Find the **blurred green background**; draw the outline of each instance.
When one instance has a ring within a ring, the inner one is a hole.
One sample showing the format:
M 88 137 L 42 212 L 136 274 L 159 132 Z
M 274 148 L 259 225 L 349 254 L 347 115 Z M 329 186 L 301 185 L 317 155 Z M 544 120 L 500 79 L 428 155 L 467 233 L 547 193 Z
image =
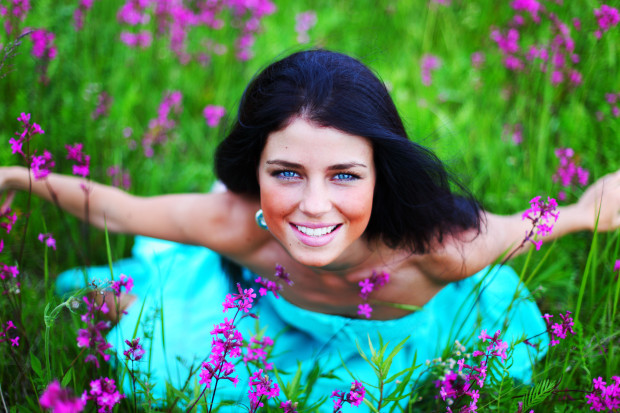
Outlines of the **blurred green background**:
M 98 0 L 85 13 L 83 29 L 74 28 L 74 17 L 79 1 L 37 0 L 20 26 L 20 30 L 43 29 L 53 33 L 57 55 L 48 62 L 33 56 L 31 35 L 22 38 L 15 55 L 6 59 L 0 73 L 0 136 L 5 143 L 0 150 L 1 165 L 23 164 L 22 158 L 11 153 L 8 140 L 21 130 L 16 118 L 24 111 L 46 131 L 33 139 L 30 146 L 40 154 L 47 148 L 54 156 L 56 172 L 71 174 L 71 161 L 66 160 L 65 144 L 84 143 L 84 152 L 91 156 L 91 176 L 94 181 L 112 184 L 107 168 L 118 165 L 131 176 L 130 193 L 148 196 L 161 193 L 208 191 L 214 182 L 212 155 L 228 129 L 245 86 L 259 69 L 294 51 L 320 46 L 349 54 L 372 67 L 389 88 L 412 139 L 434 149 L 491 212 L 512 213 L 526 209 L 535 195 L 556 197 L 561 190 L 567 193 L 566 203 L 577 200 L 584 187 L 563 188 L 552 179 L 560 162 L 553 152 L 557 148 L 574 148 L 576 163 L 590 172 L 590 181 L 620 167 L 619 122 L 608 95 L 620 93 L 618 70 L 618 27 L 613 27 L 598 40 L 594 34 L 598 27 L 594 12 L 601 4 L 593 1 L 565 2 L 546 1 L 537 23 L 527 11 L 515 11 L 510 2 L 487 0 L 440 3 L 424 0 L 275 1 L 275 11 L 262 17 L 251 48 L 253 57 L 245 61 L 237 59 L 235 47 L 250 12 L 238 17 L 225 5 L 217 15 L 224 22 L 219 30 L 200 25 L 187 27 L 185 48 L 193 58 L 183 63 L 170 48 L 170 32 L 160 33 L 152 8 L 146 10 L 152 20 L 134 27 L 120 22 L 118 16 L 123 0 Z M 584 307 L 585 317 L 602 319 L 608 332 L 614 330 L 617 302 L 611 304 L 619 283 L 612 272 L 614 260 L 620 258 L 618 232 L 600 235 L 596 256 L 587 262 L 593 235 L 586 232 L 565 237 L 535 255 L 529 269 L 537 268 L 528 286 L 535 291 L 543 312 L 574 308 L 586 267 L 590 273 Z M 36 291 L 41 283 L 43 246 L 35 239 L 40 232 L 50 232 L 57 238 L 58 250 L 49 252 L 51 277 L 68 267 L 107 262 L 104 232 L 88 228 L 59 213 L 53 205 L 20 194 L 13 205 L 21 216 L 10 238 L 5 238 L 4 262 L 17 255 L 23 241 L 26 246 L 21 266 L 25 283 Z M 551 48 L 559 32 L 550 15 L 564 23 L 579 61 L 565 64 L 583 76 L 579 86 L 566 81 L 554 86 L 551 81 L 551 70 L 541 71 L 541 59 L 529 62 L 526 57 L 531 46 Z M 176 90 L 183 95 L 179 109 L 168 116 L 175 122 L 162 143 L 153 146 L 153 156 L 146 157 L 141 143 L 165 95 Z M 505 57 L 490 34 L 496 29 L 505 34 L 511 28 L 519 30 L 518 53 L 525 66 L 518 71 L 508 70 L 503 63 Z M 152 32 L 153 44 L 147 48 L 129 47 L 120 41 L 121 32 Z M 202 112 L 207 105 L 223 105 L 227 113 L 217 128 L 208 127 Z M 317 22 L 307 30 L 308 43 L 300 43 L 296 27 L 299 14 L 315 12 Z M 112 235 L 110 243 L 114 259 L 128 255 L 132 237 Z M 423 56 L 435 55 L 441 63 L 431 72 L 432 84 L 423 84 Z M 103 91 L 113 99 L 105 116 L 92 117 Z M 17 36 L 0 29 L 0 43 L 6 48 Z M 202 1 L 185 1 L 187 10 L 198 11 Z M 479 67 L 472 64 L 473 53 L 485 56 Z M 523 141 L 516 143 L 513 131 L 520 129 Z M 513 262 L 516 269 L 523 267 L 525 256 Z M 30 221 L 24 236 L 24 224 L 26 216 Z

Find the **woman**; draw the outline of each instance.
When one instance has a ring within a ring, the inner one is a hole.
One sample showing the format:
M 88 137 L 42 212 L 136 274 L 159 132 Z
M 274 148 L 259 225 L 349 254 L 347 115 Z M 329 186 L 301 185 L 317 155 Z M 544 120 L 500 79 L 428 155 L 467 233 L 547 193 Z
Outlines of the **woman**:
M 274 265 L 284 266 L 294 284 L 280 291 L 281 300 L 269 295 L 256 306 L 263 335 L 279 335 L 271 358 L 285 382 L 291 379 L 299 364 L 306 375 L 316 363 L 339 378 L 322 377 L 313 385 L 310 400 L 316 401 L 352 380 L 343 363 L 355 378 L 376 386 L 376 376 L 356 350 L 356 340 L 368 354 L 368 339 L 378 346 L 378 335 L 393 344 L 409 339 L 393 363 L 390 375 L 437 356 L 456 339 L 466 340 L 479 329 L 503 330 L 503 339 L 510 343 L 545 331 L 540 313 L 509 267 L 484 271 L 505 252 L 514 252 L 532 225 L 518 215 L 500 216 L 485 212 L 461 186 L 459 195 L 451 190 L 452 179 L 432 152 L 408 140 L 401 120 L 384 85 L 369 69 L 353 58 L 329 51 L 313 50 L 293 54 L 267 67 L 246 88 L 233 129 L 217 150 L 216 172 L 228 191 L 206 194 L 177 194 L 145 198 L 93 183 L 89 196 L 89 221 L 100 228 L 200 246 L 192 247 L 140 238 L 134 250 L 136 258 L 118 263 L 116 269 L 135 277 L 138 300 L 128 307 L 128 313 L 110 335 L 120 353 L 123 340 L 133 337 L 135 325 L 141 324 L 136 336 L 144 336 L 146 315 L 163 306 L 164 321 L 151 324 L 152 373 L 159 392 L 167 379 L 180 388 L 188 377 L 188 367 L 208 357 L 211 325 L 223 321 L 220 304 L 229 290 L 226 277 L 222 276 L 215 251 L 264 279 L 274 280 Z M 598 231 L 620 227 L 620 172 L 599 179 L 575 205 L 560 208 L 560 218 L 546 240 L 581 230 L 592 230 L 599 211 Z M 62 208 L 84 219 L 84 195 L 78 178 L 54 175 L 47 178 Z M 533 360 L 545 352 L 546 337 L 537 352 L 522 344 L 514 347 L 512 375 L 528 381 Z M 360 282 L 385 271 L 390 281 L 370 294 L 371 320 L 360 314 Z M 0 175 L 2 188 L 28 189 L 28 173 L 22 168 L 3 168 Z M 217 397 L 244 400 L 245 387 L 220 386 Z M 33 193 L 50 200 L 51 196 L 44 182 L 34 182 Z M 240 332 L 258 331 L 253 318 L 240 321 Z M 93 268 L 91 275 L 106 274 Z

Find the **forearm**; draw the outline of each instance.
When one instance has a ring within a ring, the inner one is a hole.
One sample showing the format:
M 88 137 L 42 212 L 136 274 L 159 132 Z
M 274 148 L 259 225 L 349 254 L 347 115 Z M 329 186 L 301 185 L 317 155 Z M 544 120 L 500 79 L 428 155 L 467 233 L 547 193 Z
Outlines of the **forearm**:
M 553 227 L 550 233 L 542 234 L 536 227 L 541 223 L 535 223 L 531 220 L 523 218 L 523 212 L 507 216 L 501 216 L 487 213 L 487 224 L 486 229 L 487 243 L 494 246 L 494 250 L 498 257 L 505 252 L 512 257 L 526 252 L 534 245 L 533 241 L 541 241 L 545 243 L 571 233 L 592 229 L 595 218 L 588 215 L 576 204 L 557 208 L 558 216 L 557 221 L 553 222 Z
M 559 213 L 557 221 L 552 220 L 546 224 L 554 223 L 551 232 L 537 230 L 537 226 L 545 221 L 537 220 L 538 212 L 529 212 L 529 218 L 523 219 L 523 212 L 511 215 L 497 215 L 487 212 L 483 213 L 483 223 L 479 231 L 471 230 L 446 238 L 432 248 L 432 253 L 422 256 L 420 266 L 429 276 L 446 281 L 452 281 L 466 277 L 495 262 L 502 257 L 513 257 L 528 251 L 535 243 L 548 242 L 568 234 L 580 231 L 612 231 L 620 228 L 620 170 L 599 179 L 587 189 L 577 202 L 557 209 Z
M 108 230 L 115 232 L 124 232 L 125 230 L 119 207 L 122 203 L 124 198 L 132 196 L 116 188 L 100 184 L 78 177 L 56 174 L 50 174 L 45 179 L 36 180 L 32 174 L 28 175 L 28 169 L 21 167 L 3 168 L 3 188 L 11 190 L 31 191 L 33 195 L 54 203 L 67 212 L 100 228 L 107 226 Z

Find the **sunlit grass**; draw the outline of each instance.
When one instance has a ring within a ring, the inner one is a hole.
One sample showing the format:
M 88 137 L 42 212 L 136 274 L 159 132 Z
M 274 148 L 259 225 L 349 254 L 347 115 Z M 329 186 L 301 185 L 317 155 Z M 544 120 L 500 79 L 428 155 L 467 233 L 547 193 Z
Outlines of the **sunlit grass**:
M 323 47 L 351 54 L 373 68 L 389 87 L 412 139 L 433 148 L 492 212 L 511 213 L 524 209 L 534 195 L 556 196 L 562 188 L 551 179 L 559 163 L 553 152 L 558 147 L 573 147 L 579 163 L 590 171 L 592 179 L 620 168 L 618 138 L 620 125 L 604 95 L 620 92 L 618 76 L 618 28 L 613 28 L 598 41 L 593 35 L 595 2 L 544 3 L 568 23 L 574 16 L 582 19 L 581 31 L 572 30 L 584 83 L 577 87 L 553 86 L 547 73 L 534 70 L 511 72 L 504 68 L 501 54 L 490 36 L 493 27 L 506 27 L 515 14 L 507 4 L 490 1 L 454 2 L 447 7 L 424 1 L 302 1 L 277 3 L 277 12 L 264 18 L 249 61 L 239 62 L 234 55 L 234 43 L 239 31 L 232 26 L 229 12 L 222 30 L 195 28 L 190 32 L 189 48 L 200 51 L 207 39 L 224 47 L 225 54 L 212 54 L 208 65 L 193 61 L 182 65 L 168 47 L 168 38 L 155 38 L 151 48 L 132 49 L 118 41 L 123 28 L 116 19 L 121 0 L 96 1 L 86 17 L 84 30 L 77 32 L 72 25 L 76 1 L 37 0 L 22 27 L 42 28 L 54 32 L 58 55 L 47 67 L 48 84 L 39 81 L 38 60 L 31 55 L 31 42 L 26 38 L 11 61 L 12 69 L 0 82 L 0 134 L 5 141 L 0 157 L 3 166 L 21 162 L 6 143 L 20 127 L 16 119 L 21 112 L 30 113 L 46 132 L 32 141 L 33 149 L 53 152 L 57 171 L 70 174 L 71 164 L 65 158 L 65 145 L 81 142 L 91 158 L 92 180 L 111 184 L 105 170 L 116 164 L 131 172 L 131 193 L 145 195 L 173 192 L 207 192 L 214 182 L 213 153 L 225 134 L 245 86 L 258 70 L 282 56 L 307 47 Z M 25 329 L 21 344 L 35 357 L 1 346 L 0 379 L 4 401 L 18 409 L 38 410 L 38 397 L 52 376 L 65 378 L 63 384 L 79 388 L 84 378 L 116 374 L 108 365 L 99 370 L 76 361 L 80 351 L 74 343 L 81 320 L 64 306 L 53 323 L 44 321 L 45 307 L 55 308 L 61 300 L 51 292 L 54 277 L 63 270 L 76 266 L 100 264 L 129 255 L 131 237 L 111 234 L 107 251 L 105 234 L 58 212 L 53 204 L 43 202 L 20 193 L 13 206 L 20 218 L 10 235 L 4 236 L 3 262 L 14 266 L 25 244 L 19 265 L 23 283 L 14 303 L 0 302 L 0 322 L 19 316 Z M 562 379 L 561 388 L 590 390 L 592 377 L 618 375 L 618 302 L 620 283 L 612 265 L 620 256 L 620 238 L 617 232 L 606 234 L 577 233 L 559 240 L 529 257 L 519 257 L 511 262 L 518 272 L 523 268 L 526 283 L 543 311 L 556 314 L 570 309 L 578 320 L 577 335 L 568 343 L 553 350 L 538 369 L 536 378 Z M 172 116 L 176 122 L 165 143 L 154 148 L 154 155 L 146 158 L 140 143 L 165 94 L 174 91 L 182 92 L 182 111 Z M 295 14 L 315 9 L 319 23 L 309 31 L 310 45 L 296 43 Z M 420 63 L 423 54 L 437 55 L 441 61 L 430 86 L 422 85 Z M 524 44 L 549 42 L 550 26 L 546 23 L 521 30 Z M 217 128 L 208 128 L 201 111 L 209 104 L 225 106 L 228 115 Z M 108 116 L 92 119 L 99 94 L 105 90 L 113 99 Z M 46 250 L 35 238 L 41 233 L 51 232 L 57 239 L 58 251 Z M 523 143 L 517 144 L 502 134 L 506 125 L 518 125 L 523 129 Z M 481 68 L 472 68 L 471 54 L 483 51 L 486 60 Z M 576 201 L 583 188 L 569 190 L 567 202 Z M 584 403 L 566 403 L 566 411 L 580 411 Z M 2 30 L 0 43 L 11 41 Z M 27 232 L 23 231 L 26 215 L 29 220 Z M 431 398 L 430 391 L 419 394 Z

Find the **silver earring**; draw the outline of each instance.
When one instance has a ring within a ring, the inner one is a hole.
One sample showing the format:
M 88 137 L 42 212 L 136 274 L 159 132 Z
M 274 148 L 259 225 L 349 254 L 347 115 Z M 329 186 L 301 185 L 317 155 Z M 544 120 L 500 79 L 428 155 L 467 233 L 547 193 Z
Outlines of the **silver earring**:
M 261 229 L 268 230 L 268 228 L 266 222 L 264 218 L 263 210 L 261 209 L 260 209 L 256 212 L 255 216 L 255 220 L 257 224 Z

